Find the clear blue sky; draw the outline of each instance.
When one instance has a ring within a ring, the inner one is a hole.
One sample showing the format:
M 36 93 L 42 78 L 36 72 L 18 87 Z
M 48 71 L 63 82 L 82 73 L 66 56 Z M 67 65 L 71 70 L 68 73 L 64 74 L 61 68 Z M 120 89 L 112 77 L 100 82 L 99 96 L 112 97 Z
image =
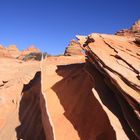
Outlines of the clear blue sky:
M 75 38 L 75 35 L 79 34 L 83 35 L 87 35 L 93 32 L 106 33 L 113 33 L 120 29 L 130 27 L 131 24 L 140 17 L 140 0 L 0 0 L 0 43 L 6 46 L 10 44 L 16 44 L 19 49 L 22 50 L 30 45 L 34 44 L 36 46 L 42 51 L 45 51 L 51 54 L 58 54 L 63 53 L 64 49 L 72 38 Z

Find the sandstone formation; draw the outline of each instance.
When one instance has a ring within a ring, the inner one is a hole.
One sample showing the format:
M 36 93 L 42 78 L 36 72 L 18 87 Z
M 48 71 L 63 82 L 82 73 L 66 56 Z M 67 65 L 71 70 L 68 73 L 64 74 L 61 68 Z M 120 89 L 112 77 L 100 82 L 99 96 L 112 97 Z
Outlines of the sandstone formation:
M 0 45 L 0 57 L 11 57 L 11 55 L 8 50 L 8 49 L 3 46 L 4 45 Z
M 32 45 L 32 46 L 29 47 L 23 50 L 18 58 L 18 59 L 22 59 L 21 60 L 27 55 L 31 53 L 36 53 L 40 52 L 40 50 L 36 48 L 36 47 Z
M 0 49 L 3 49 L 4 48 L 3 45 L 0 45 Z
M 131 30 L 135 31 L 136 32 L 140 32 L 140 19 L 134 23 L 131 28 Z
M 38 50 L 35 46 L 31 46 L 27 48 L 22 51 L 19 51 L 16 46 L 17 45 L 10 45 L 7 47 L 3 47 L 1 44 L 0 47 L 0 57 L 14 58 L 22 60 L 25 56 L 31 53 L 39 53 L 40 52 L 39 49 Z
M 38 102 L 35 94 L 32 95 L 30 91 L 29 97 L 24 94 L 22 94 L 26 92 L 27 86 L 30 82 L 30 81 L 40 69 L 40 65 L 38 62 L 26 63 L 20 61 L 15 59 L 4 58 L 0 58 L 0 84 L 1 82 L 0 86 L 0 139 L 3 140 L 14 140 L 19 139 L 20 135 L 24 134 L 23 139 L 34 139 L 35 134 L 29 135 L 31 136 L 26 136 L 27 132 L 27 131 L 31 131 L 35 132 L 36 130 L 36 136 L 37 134 L 37 130 L 40 134 L 41 133 L 41 125 L 40 123 L 38 124 L 40 127 L 36 127 L 32 125 L 34 124 L 29 125 L 25 125 L 32 121 L 35 121 L 37 126 L 37 121 L 39 123 L 39 119 L 34 117 L 36 111 L 34 112 L 33 112 L 32 108 L 36 107 L 35 109 L 39 112 L 38 105 L 39 107 Z M 38 83 L 36 88 L 40 88 Z M 40 113 L 39 113 L 37 114 L 38 118 Z M 33 102 L 34 100 L 35 99 L 35 102 Z
M 20 52 L 17 48 L 16 45 L 10 45 L 7 47 L 3 47 L 1 44 L 0 46 L 0 56 L 3 57 L 17 58 L 20 54 Z
M 14 58 L 17 58 L 20 54 L 21 52 L 17 49 L 16 45 L 10 45 L 5 49 L 7 49 L 10 56 Z
M 118 105 L 118 107 L 113 109 L 113 105 L 112 108 L 114 111 L 118 108 L 121 108 L 120 109 L 119 113 L 123 116 L 121 116 L 123 120 L 122 122 L 126 125 L 127 125 L 127 130 L 125 130 L 126 133 L 129 132 L 130 139 L 139 139 L 140 137 L 140 105 L 139 107 L 140 101 L 140 57 L 139 52 L 140 54 L 140 49 L 135 43 L 131 42 L 129 38 L 112 35 L 100 34 L 92 34 L 87 38 L 93 38 L 93 39 L 92 43 L 91 41 L 82 48 L 86 51 L 86 53 L 89 61 L 100 73 L 104 82 L 109 88 L 112 92 L 113 93 L 107 96 L 114 97 Z M 99 92 L 99 97 L 104 98 L 105 95 L 101 95 Z M 106 102 L 103 106 L 107 106 Z M 104 99 L 102 99 L 101 98 L 102 102 L 104 102 Z M 121 119 L 118 116 L 119 120 Z M 88 39 L 87 41 L 84 43 L 88 42 Z M 124 129 L 126 129 L 125 126 Z
M 71 40 L 69 44 L 66 48 L 64 55 L 67 56 L 72 56 L 77 55 L 75 56 L 79 55 L 83 55 L 82 50 L 79 43 L 75 40 Z
M 94 33 L 87 36 L 76 36 L 77 40 L 78 41 L 72 40 L 65 52 L 65 56 L 47 57 L 41 61 L 29 61 L 25 62 L 21 60 L 8 58 L 4 57 L 0 57 L 0 140 L 82 140 L 140 140 L 140 53 L 139 40 L 135 35 L 131 36 L 119 35 L 111 35 Z M 22 56 L 24 56 L 34 51 L 39 52 L 36 48 L 32 47 L 23 51 Z M 19 51 L 13 46 L 7 49 L 11 51 Z M 0 51 L 6 48 L 1 46 Z M 83 51 L 86 53 L 83 55 Z
M 40 52 L 39 49 L 38 49 L 34 46 L 33 45 L 23 50 L 22 53 L 23 54 L 25 55 L 30 53 L 34 52 L 38 53 L 36 52 Z
M 134 23 L 130 28 L 131 29 L 124 29 L 117 32 L 114 34 L 121 36 L 135 37 L 138 38 L 136 37 L 140 38 L 140 19 Z

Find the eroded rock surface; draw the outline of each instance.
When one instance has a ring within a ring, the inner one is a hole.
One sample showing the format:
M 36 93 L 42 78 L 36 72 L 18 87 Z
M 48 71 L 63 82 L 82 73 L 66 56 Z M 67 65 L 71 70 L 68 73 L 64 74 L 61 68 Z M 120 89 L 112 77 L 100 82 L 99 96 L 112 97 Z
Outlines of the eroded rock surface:
M 38 101 L 36 97 L 36 93 L 29 92 L 31 93 L 26 95 L 24 94 L 25 90 L 23 90 L 25 86 L 26 85 L 33 79 L 37 71 L 40 71 L 40 63 L 36 62 L 25 63 L 15 59 L 4 58 L 0 58 L 0 78 L 1 82 L 0 83 L 2 83 L 0 87 L 0 139 L 2 140 L 6 140 L 10 139 L 11 140 L 21 139 L 25 138 L 27 140 L 34 138 L 32 134 L 32 138 L 31 138 L 30 131 L 32 127 L 33 129 L 33 124 L 29 122 L 34 121 L 33 115 L 34 116 L 36 111 L 34 113 L 33 110 L 38 110 L 37 109 L 37 103 L 34 101 Z M 37 94 L 38 94 L 39 90 L 36 90 Z M 39 113 L 35 115 L 39 117 Z M 33 109 L 34 106 L 36 106 L 36 109 Z
M 18 139 L 29 140 L 105 140 L 140 140 L 140 53 L 139 40 L 134 34 L 133 36 L 100 34 L 94 33 L 87 36 L 76 36 L 79 42 L 72 40 L 65 52 L 65 56 L 47 57 L 40 62 L 36 61 L 32 61 L 24 62 L 7 55 L 18 51 L 15 46 L 11 46 L 7 49 L 0 45 L 0 126 L 0 140 L 14 140 Z M 32 47 L 22 52 L 21 57 L 33 52 L 39 52 L 36 48 Z M 139 22 L 133 25 L 131 30 L 138 30 Z M 83 55 L 82 50 L 86 53 Z
M 117 32 L 115 34 L 120 36 L 124 36 L 133 37 L 140 38 L 140 19 L 136 21 L 130 28 L 131 29 L 124 29 Z
M 89 140 L 102 139 L 105 137 L 111 140 L 116 139 L 116 135 L 114 130 L 109 120 L 107 115 L 92 91 L 95 87 L 95 82 L 90 75 L 86 69 L 86 64 L 81 61 L 77 61 L 75 57 L 75 63 L 70 63 L 69 60 L 65 60 L 66 66 L 64 63 L 60 63 L 59 59 L 52 64 L 49 63 L 49 60 L 46 60 L 43 65 L 43 71 L 42 69 L 43 79 L 43 93 L 45 97 L 47 105 L 47 110 L 48 110 L 55 139 L 60 140 L 66 140 L 64 139 L 71 140 L 71 139 L 78 140 L 84 140 L 88 139 Z M 121 129 L 120 133 L 124 133 Z M 118 124 L 119 126 L 119 121 Z
M 140 57 L 139 52 L 140 54 L 140 48 L 132 41 L 128 38 L 119 36 L 102 34 L 92 34 L 87 37 L 87 41 L 85 42 L 84 49 L 87 55 L 88 60 L 100 73 L 101 74 L 104 81 L 112 91 L 113 92 L 118 103 L 118 106 L 120 106 L 121 110 L 120 110 L 126 122 L 129 127 L 129 131 L 133 131 L 130 133 L 134 133 L 134 138 L 132 135 L 131 139 L 139 139 L 140 137 L 140 105 L 139 107 L 140 99 Z M 86 42 L 88 42 L 88 38 L 93 38 L 93 41 L 89 41 L 89 43 Z
M 7 47 L 3 47 L 5 46 L 0 45 L 0 57 L 11 58 L 12 58 L 16 59 L 14 58 L 22 60 L 25 56 L 31 53 L 39 53 L 40 52 L 39 49 L 38 50 L 35 46 L 31 46 L 27 48 L 22 51 L 19 51 L 17 47 L 15 46 L 17 45 L 10 45 Z
M 66 48 L 64 55 L 67 56 L 72 56 L 77 55 L 75 56 L 79 55 L 83 55 L 82 50 L 79 43 L 75 40 L 71 40 L 69 44 Z

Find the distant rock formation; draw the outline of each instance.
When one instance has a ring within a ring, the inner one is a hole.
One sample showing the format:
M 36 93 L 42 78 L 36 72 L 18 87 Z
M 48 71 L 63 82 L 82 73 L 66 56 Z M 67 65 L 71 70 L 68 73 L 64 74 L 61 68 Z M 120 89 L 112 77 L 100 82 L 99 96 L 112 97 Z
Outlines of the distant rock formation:
M 4 48 L 3 45 L 0 45 L 0 49 L 3 49 Z
M 39 49 L 38 50 L 35 46 L 31 46 L 27 48 L 22 51 L 19 51 L 17 47 L 15 46 L 17 45 L 10 45 L 7 47 L 2 46 L 4 45 L 0 45 L 0 57 L 4 57 L 13 58 L 23 59 L 25 56 L 26 55 L 30 54 L 31 53 L 36 53 L 40 52 Z
M 17 47 L 15 46 L 17 45 L 9 45 L 7 48 L 8 51 L 19 51 Z
M 0 45 L 0 57 L 4 56 L 5 52 L 5 47 L 4 49 L 3 45 Z
M 21 53 L 16 46 L 17 45 L 10 45 L 6 48 L 10 56 L 14 58 L 17 58 L 20 54 Z
M 33 45 L 23 50 L 22 53 L 22 54 L 26 55 L 24 54 L 35 53 L 40 52 L 40 50 Z
M 23 50 L 18 58 L 18 59 L 22 59 L 27 55 L 31 53 L 39 53 L 41 51 L 33 45 Z
M 138 19 L 132 26 L 130 29 L 135 32 L 140 32 L 140 19 Z
M 73 40 L 75 39 L 71 40 L 69 44 L 66 48 L 64 55 L 67 56 L 79 55 L 83 55 L 82 50 L 82 48 L 81 48 L 79 43 L 75 40 Z
M 140 19 L 136 21 L 130 28 L 131 29 L 123 29 L 115 33 L 115 35 L 124 36 L 131 37 L 140 38 Z

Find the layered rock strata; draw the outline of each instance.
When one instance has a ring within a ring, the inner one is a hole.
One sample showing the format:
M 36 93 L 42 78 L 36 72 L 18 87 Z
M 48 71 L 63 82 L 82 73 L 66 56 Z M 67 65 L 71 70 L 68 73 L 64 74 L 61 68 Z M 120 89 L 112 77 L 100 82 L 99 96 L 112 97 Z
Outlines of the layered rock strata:
M 79 43 L 77 42 L 75 41 L 77 40 L 71 40 L 69 44 L 66 48 L 65 52 L 64 53 L 65 56 L 74 56 L 75 54 L 75 56 L 79 55 L 83 55 L 82 50 Z
M 140 105 L 139 107 L 140 101 L 140 57 L 139 52 L 140 54 L 140 48 L 133 42 L 128 38 L 119 36 L 102 34 L 92 34 L 87 37 L 87 40 L 83 46 L 83 48 L 85 51 L 87 55 L 88 61 L 99 71 L 102 76 L 102 78 L 106 84 L 113 93 L 115 97 L 115 99 L 118 103 L 118 105 L 125 121 L 129 127 L 129 131 L 135 136 L 130 138 L 133 139 L 139 139 L 140 137 Z
M 117 35 L 122 36 L 126 36 L 131 37 L 140 38 L 140 19 L 136 21 L 130 28 L 131 29 L 123 29 L 115 33 Z

